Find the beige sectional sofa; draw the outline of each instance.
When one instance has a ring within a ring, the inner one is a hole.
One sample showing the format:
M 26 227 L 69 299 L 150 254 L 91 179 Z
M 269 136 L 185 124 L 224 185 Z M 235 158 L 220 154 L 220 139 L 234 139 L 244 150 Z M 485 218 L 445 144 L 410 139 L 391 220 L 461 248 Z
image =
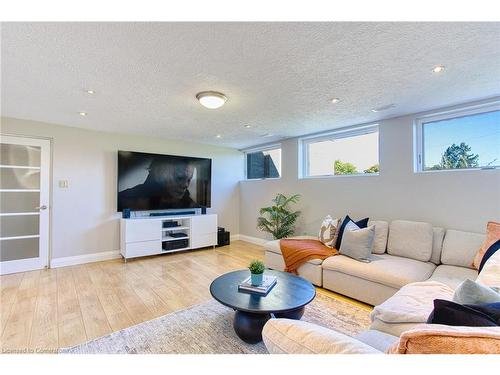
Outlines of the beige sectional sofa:
M 444 229 L 422 222 L 396 220 L 389 223 L 382 221 L 370 221 L 369 225 L 375 224 L 375 239 L 370 263 L 364 263 L 342 255 L 333 256 L 323 260 L 310 260 L 298 269 L 298 274 L 316 285 L 373 305 L 378 305 L 396 293 L 402 286 L 414 282 L 429 280 L 441 281 L 453 288 L 467 278 L 473 279 L 477 278 L 477 271 L 472 268 L 473 259 L 485 238 L 484 234 Z M 268 268 L 279 270 L 284 270 L 284 264 L 278 240 L 265 243 L 265 261 Z M 297 238 L 317 238 L 310 236 L 296 237 Z
M 474 333 L 478 337 L 491 336 L 497 343 L 500 338 L 500 327 L 452 327 L 425 323 L 433 308 L 433 300 L 437 298 L 451 300 L 458 285 L 466 279 L 475 280 L 483 285 L 500 287 L 500 251 L 489 259 L 480 275 L 471 267 L 473 259 L 486 237 L 482 234 L 437 228 L 429 228 L 429 224 L 404 221 L 394 221 L 388 226 L 386 247 L 382 253 L 382 240 L 372 255 L 372 263 L 363 263 L 340 255 L 329 258 L 319 264 L 310 262 L 302 275 L 318 285 L 369 303 L 376 305 L 370 316 L 372 322 L 369 329 L 353 337 L 307 322 L 285 319 L 270 319 L 263 328 L 263 339 L 269 353 L 280 353 L 369 354 L 384 353 L 403 337 L 416 333 L 414 337 L 421 335 L 422 329 L 437 332 L 438 341 L 453 334 L 461 339 Z M 266 259 L 269 267 L 280 269 L 282 264 L 268 261 L 274 260 L 279 242 L 274 240 L 266 245 Z M 458 347 L 450 351 L 472 353 L 465 342 Z M 392 313 L 392 321 L 384 320 L 384 311 Z M 321 280 L 317 275 L 321 266 Z M 383 238 L 383 233 L 379 233 L 379 240 Z M 496 352 L 490 348 L 484 352 Z

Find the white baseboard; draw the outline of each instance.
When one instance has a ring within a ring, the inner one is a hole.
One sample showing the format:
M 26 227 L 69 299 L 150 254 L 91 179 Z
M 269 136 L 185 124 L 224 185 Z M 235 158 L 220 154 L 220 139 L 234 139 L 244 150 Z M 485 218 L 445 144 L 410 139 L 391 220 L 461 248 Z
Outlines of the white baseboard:
M 121 257 L 120 253 L 117 249 L 117 251 L 111 251 L 67 257 L 55 258 L 51 260 L 50 265 L 51 268 L 57 268 L 62 267 L 82 264 L 95 262 L 107 260 L 116 259 Z M 264 245 L 268 240 L 250 236 L 238 234 L 234 234 L 236 235 L 231 235 L 230 240 L 232 241 L 236 241 L 240 240 L 259 245 Z
M 238 235 L 237 235 L 239 240 L 248 242 L 259 245 L 263 245 L 268 242 L 270 241 L 268 240 L 255 237 L 240 234 Z
M 120 258 L 121 256 L 119 251 L 108 251 L 106 252 L 94 253 L 68 257 L 55 258 L 51 260 L 50 265 L 51 268 L 55 268 L 76 265 L 114 259 Z

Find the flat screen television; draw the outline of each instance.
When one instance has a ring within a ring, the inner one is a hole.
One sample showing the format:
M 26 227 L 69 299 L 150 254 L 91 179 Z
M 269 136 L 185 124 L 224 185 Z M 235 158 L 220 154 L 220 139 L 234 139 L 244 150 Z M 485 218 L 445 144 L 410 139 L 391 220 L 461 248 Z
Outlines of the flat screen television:
M 117 204 L 117 210 L 120 212 L 127 208 L 133 211 L 211 207 L 211 159 L 146 153 L 126 151 L 118 151 Z

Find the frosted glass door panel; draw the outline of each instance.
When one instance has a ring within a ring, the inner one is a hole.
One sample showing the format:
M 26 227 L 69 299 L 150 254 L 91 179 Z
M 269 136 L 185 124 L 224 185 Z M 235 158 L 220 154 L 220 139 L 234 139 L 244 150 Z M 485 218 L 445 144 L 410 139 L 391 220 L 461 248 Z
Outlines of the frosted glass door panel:
M 30 236 L 39 234 L 39 215 L 23 215 L 21 216 L 2 216 L 0 223 L 0 237 Z
M 8 165 L 31 166 L 40 167 L 41 161 L 41 147 L 37 146 L 24 145 L 4 143 L 0 143 L 0 164 L 4 165 Z
M 10 168 L 0 168 L 0 189 L 40 189 L 40 169 Z
M 5 241 L 0 241 L 0 262 L 8 261 L 19 260 L 31 258 L 35 258 L 39 256 L 39 238 L 25 238 L 21 239 L 16 239 Z
M 35 212 L 37 211 L 36 207 L 38 207 L 40 203 L 40 192 L 9 192 L 7 193 L 0 193 L 0 213 L 24 213 Z

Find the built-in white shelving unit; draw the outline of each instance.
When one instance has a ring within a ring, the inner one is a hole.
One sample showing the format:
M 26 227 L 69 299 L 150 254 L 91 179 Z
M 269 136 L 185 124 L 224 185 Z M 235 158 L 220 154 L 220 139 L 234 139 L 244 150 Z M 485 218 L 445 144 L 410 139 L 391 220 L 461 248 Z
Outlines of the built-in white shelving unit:
M 165 217 L 139 217 L 120 220 L 121 240 L 121 254 L 125 260 L 130 258 L 168 253 L 213 246 L 217 244 L 217 214 L 209 214 L 207 215 L 169 216 Z M 169 249 L 169 241 L 184 240 L 186 246 L 174 249 Z M 182 233 L 186 235 L 182 237 L 173 237 L 173 233 Z

